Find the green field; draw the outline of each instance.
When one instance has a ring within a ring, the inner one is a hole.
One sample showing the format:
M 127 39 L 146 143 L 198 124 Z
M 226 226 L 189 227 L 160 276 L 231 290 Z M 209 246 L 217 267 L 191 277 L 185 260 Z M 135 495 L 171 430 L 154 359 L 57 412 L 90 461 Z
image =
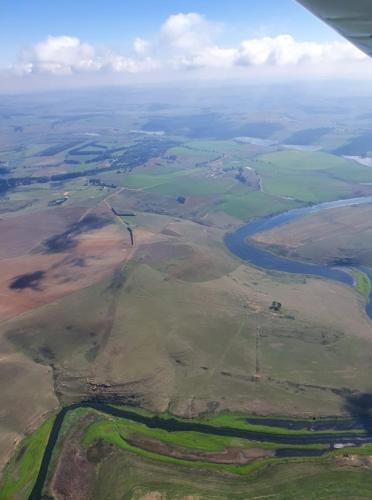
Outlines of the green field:
M 55 416 L 50 416 L 38 429 L 24 440 L 18 448 L 15 455 L 5 469 L 0 485 L 0 496 L 3 500 L 20 499 L 27 498 L 31 491 L 37 474 L 39 469 L 44 451 Z
M 249 218 L 264 216 L 278 212 L 285 211 L 299 206 L 299 203 L 293 200 L 285 200 L 269 194 L 259 192 L 243 193 L 237 194 L 233 191 L 224 196 L 222 200 L 216 205 L 217 210 L 221 210 L 230 215 L 244 221 L 251 219 Z
M 262 270 L 239 259 L 227 250 L 223 239 L 246 221 L 321 202 L 372 195 L 372 169 L 328 152 L 360 137 L 367 143 L 372 118 L 369 114 L 370 99 L 338 99 L 325 93 L 323 98 L 279 93 L 273 88 L 195 89 L 182 95 L 170 87 L 165 90 L 137 88 L 133 92 L 116 89 L 46 97 L 7 96 L 2 104 L 0 127 L 0 264 L 0 415 L 0 500 L 22 500 L 30 494 L 56 410 L 89 399 L 121 404 L 143 415 L 222 427 L 270 432 L 278 436 L 314 435 L 309 428 L 286 431 L 279 426 L 249 424 L 246 415 L 298 419 L 371 414 L 372 384 L 370 373 L 372 354 L 371 324 L 365 310 L 372 283 L 358 268 L 372 266 L 372 227 L 371 204 L 325 211 L 257 235 L 256 242 L 285 257 L 331 266 L 346 265 L 353 271 L 355 288 L 321 278 Z M 244 499 L 310 499 L 371 498 L 372 446 L 345 448 L 312 458 L 273 457 L 278 444 L 193 432 L 171 432 L 81 408 L 68 413 L 52 457 L 47 498 L 74 498 L 71 488 L 83 500 Z M 311 136 L 318 127 L 328 131 L 306 151 L 287 150 L 286 141 L 296 131 Z M 149 132 L 151 122 L 165 124 L 163 134 Z M 272 302 L 281 302 L 281 310 L 273 311 Z M 307 446 L 316 452 L 322 445 Z
M 358 195 L 357 189 L 368 192 L 368 188 L 356 183 L 372 181 L 372 174 L 371 170 L 330 154 L 315 152 L 283 151 L 258 156 L 256 160 L 247 160 L 247 153 L 243 150 L 248 146 L 238 144 L 232 141 L 192 141 L 183 148 L 172 148 L 167 154 L 175 154 L 180 160 L 173 166 L 166 165 L 148 168 L 120 178 L 112 174 L 107 177 L 123 186 L 166 197 L 179 196 L 204 198 L 209 205 L 209 212 L 223 212 L 238 219 L 245 221 L 255 217 L 275 213 L 306 204 L 334 200 Z M 190 162 L 191 158 L 197 166 L 199 151 L 215 151 L 222 155 L 221 164 L 221 171 L 219 175 L 207 175 L 206 167 L 196 169 Z M 243 168 L 248 164 L 258 173 L 262 183 L 262 193 L 248 185 L 239 184 L 234 177 L 238 168 Z M 182 164 L 183 152 L 187 156 L 188 166 Z M 199 199 L 195 206 L 197 212 Z
M 334 500 L 355 498 L 360 499 L 369 499 L 372 483 L 370 472 L 350 469 L 340 471 L 335 469 L 331 464 L 307 464 L 295 463 L 267 468 L 264 474 L 258 472 L 254 481 L 243 478 L 229 477 L 220 473 L 207 476 L 205 472 L 195 471 L 190 475 L 190 469 L 172 465 L 154 464 L 149 460 L 122 452 L 119 456 L 113 457 L 104 464 L 98 477 L 96 498 L 102 498 L 109 492 L 117 492 L 116 499 L 120 494 L 136 500 L 142 498 L 147 494 L 157 492 L 168 498 L 185 498 L 225 499 L 242 500 L 248 498 L 275 498 L 275 500 L 298 500 L 300 491 L 301 499 L 308 500 Z M 120 473 L 123 469 L 129 472 L 125 481 Z
M 371 282 L 368 276 L 362 272 L 358 270 L 353 270 L 353 274 L 356 284 L 356 290 L 367 299 L 369 298 L 369 295 L 371 291 Z
M 306 202 L 317 203 L 341 198 L 352 197 L 356 191 L 352 184 L 372 182 L 372 170 L 361 166 L 351 161 L 329 154 L 317 152 L 283 151 L 259 156 L 253 166 L 261 174 L 263 182 L 263 188 L 265 192 L 272 195 L 289 197 Z
M 66 415 L 53 455 L 44 491 L 47 496 L 58 487 L 68 470 L 70 482 L 84 479 L 89 470 L 89 487 L 93 498 L 103 498 L 125 491 L 129 498 L 137 498 L 136 494 L 157 491 L 169 495 L 196 494 L 206 498 L 222 498 L 229 490 L 229 497 L 238 499 L 266 493 L 270 489 L 275 498 L 295 498 L 295 493 L 301 490 L 301 498 L 348 498 L 353 488 L 355 498 L 365 498 L 370 470 L 364 466 L 363 457 L 371 454 L 371 445 L 334 451 L 321 457 L 305 458 L 276 458 L 270 455 L 279 445 L 272 443 L 253 442 L 243 439 L 192 432 L 169 432 L 123 418 L 107 416 L 93 410 L 80 408 Z M 53 420 L 51 416 L 43 425 L 23 442 L 16 455 L 9 464 L 0 483 L 0 496 L 5 500 L 25 498 L 30 493 Z M 213 454 L 224 453 L 234 449 L 256 452 L 260 449 L 269 453 L 268 457 L 252 460 L 245 464 L 213 462 Z M 243 416 L 225 414 L 207 418 L 207 422 L 234 428 L 243 428 L 240 423 Z M 80 459 L 71 470 L 69 460 L 75 458 L 68 453 L 79 448 Z M 251 430 L 276 432 L 278 428 L 267 426 L 248 426 Z M 354 456 L 354 470 L 341 465 L 350 454 Z M 156 452 L 156 446 L 165 444 L 170 454 Z M 182 454 L 196 453 L 199 459 L 182 458 Z M 299 448 L 320 449 L 321 445 L 303 445 Z M 120 470 L 126 470 L 124 483 L 121 478 Z M 179 450 L 180 456 L 172 456 L 172 450 Z M 155 446 L 154 450 L 146 449 L 148 445 Z M 183 479 L 190 476 L 190 483 Z M 116 477 L 111 476 L 116 470 Z
M 211 213 L 216 212 L 223 212 L 244 221 L 257 216 L 263 216 L 297 207 L 301 203 L 274 195 L 258 192 L 247 186 L 239 184 L 232 174 L 215 177 L 206 177 L 204 169 L 198 168 L 181 170 L 170 167 L 156 167 L 123 177 L 119 177 L 114 174 L 100 175 L 107 182 L 111 181 L 130 189 L 148 193 L 147 199 L 151 200 L 152 195 L 167 197 L 174 197 L 181 196 L 197 198 L 193 203 L 194 210 L 198 211 L 198 206 L 201 205 Z

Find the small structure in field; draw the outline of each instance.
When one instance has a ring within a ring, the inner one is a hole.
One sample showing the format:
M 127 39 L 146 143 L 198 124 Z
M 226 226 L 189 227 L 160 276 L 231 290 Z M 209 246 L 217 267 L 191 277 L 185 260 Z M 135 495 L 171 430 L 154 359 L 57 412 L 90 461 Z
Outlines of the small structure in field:
M 270 311 L 271 310 L 275 312 L 279 312 L 282 308 L 282 304 L 280 302 L 274 301 L 273 301 L 270 307 Z
M 111 209 L 114 214 L 119 217 L 134 217 L 137 215 L 133 212 L 128 211 L 126 212 L 119 212 L 114 208 L 112 207 Z
M 68 199 L 68 197 L 64 196 L 63 198 L 55 199 L 56 200 L 51 200 L 48 202 L 48 206 L 50 207 L 59 206 L 66 202 Z

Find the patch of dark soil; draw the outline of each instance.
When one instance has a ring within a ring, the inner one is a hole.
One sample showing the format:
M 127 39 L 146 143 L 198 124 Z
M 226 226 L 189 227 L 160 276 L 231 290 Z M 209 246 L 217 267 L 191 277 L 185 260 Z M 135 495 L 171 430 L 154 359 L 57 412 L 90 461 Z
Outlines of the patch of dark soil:
M 153 439 L 133 434 L 130 438 L 122 438 L 130 444 L 137 447 L 163 455 L 185 460 L 196 461 L 201 460 L 214 463 L 233 464 L 245 464 L 257 459 L 274 456 L 275 450 L 266 450 L 258 448 L 249 448 L 249 449 L 234 447 L 230 447 L 217 451 L 205 451 L 197 450 L 175 446 Z
M 53 497 L 74 500 L 81 500 L 91 498 L 91 491 L 94 481 L 96 473 L 94 463 L 88 460 L 86 451 L 81 446 L 80 441 L 84 430 L 89 424 L 95 420 L 94 416 L 88 415 L 75 424 L 65 437 L 60 457 L 49 488 L 47 493 L 52 495 Z
M 301 457 L 305 456 L 318 457 L 328 452 L 328 450 L 326 449 L 308 449 L 310 448 L 305 449 L 297 448 L 282 448 L 276 450 L 275 455 L 277 457 Z
M 98 464 L 112 453 L 114 447 L 105 441 L 100 439 L 90 446 L 87 451 L 87 458 L 90 463 Z

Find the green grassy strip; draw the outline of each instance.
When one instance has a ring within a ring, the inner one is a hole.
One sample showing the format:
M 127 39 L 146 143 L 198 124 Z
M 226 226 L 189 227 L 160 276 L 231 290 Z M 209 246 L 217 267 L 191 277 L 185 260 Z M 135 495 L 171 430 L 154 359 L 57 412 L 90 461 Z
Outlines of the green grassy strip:
M 246 421 L 246 416 L 227 413 L 220 413 L 222 414 L 207 417 L 203 422 L 218 427 L 228 427 L 259 432 L 272 433 L 270 434 L 299 435 L 309 434 L 313 435 L 334 434 L 334 433 L 341 434 L 348 431 L 341 431 L 330 429 L 322 431 L 313 431 L 305 428 L 303 429 L 287 429 L 279 427 L 268 426 L 262 424 L 256 425 L 251 424 Z M 357 429 L 352 432 L 363 434 L 366 432 L 362 429 Z M 292 420 L 296 422 L 296 419 Z
M 94 443 L 98 439 L 102 439 L 110 444 L 117 446 L 122 449 L 132 452 L 140 456 L 148 459 L 176 465 L 181 465 L 189 467 L 194 467 L 208 469 L 215 469 L 224 470 L 238 474 L 247 474 L 252 472 L 270 461 L 269 459 L 258 460 L 246 465 L 222 464 L 218 464 L 201 461 L 193 461 L 175 458 L 142 449 L 138 447 L 131 445 L 126 441 L 123 433 L 113 430 L 112 426 L 107 428 L 101 433 L 102 429 L 97 429 L 93 423 L 88 429 L 83 438 L 82 444 L 87 447 Z
M 356 455 L 368 455 L 366 456 L 372 455 L 372 444 L 366 444 L 360 447 L 347 447 L 339 449 L 336 450 L 332 452 L 332 454 L 337 455 L 349 454 Z
M 358 292 L 367 299 L 368 299 L 371 291 L 371 282 L 368 276 L 364 273 L 356 269 L 353 269 L 352 273 L 355 281 L 355 287 Z
M 258 442 L 244 439 L 225 436 L 218 436 L 190 431 L 180 432 L 170 432 L 160 429 L 149 428 L 143 424 L 136 423 L 125 419 L 109 417 L 111 419 L 103 419 L 90 425 L 85 434 L 83 440 L 84 447 L 89 443 L 100 438 L 110 432 L 115 428 L 122 436 L 127 437 L 134 433 L 154 439 L 176 446 L 194 450 L 211 451 L 219 451 L 229 447 L 259 448 L 266 449 L 275 449 L 279 447 L 277 444 L 268 442 Z M 298 448 L 321 449 L 325 447 L 319 443 L 305 446 L 293 445 L 285 446 L 289 448 Z
M 348 453 L 367 455 L 372 454 L 372 444 L 359 448 L 345 448 L 328 453 L 322 457 L 306 458 L 270 458 L 257 460 L 245 465 L 211 463 L 202 460 L 194 461 L 166 456 L 137 447 L 130 444 L 125 440 L 135 433 L 177 446 L 198 450 L 211 451 L 219 451 L 229 446 L 256 447 L 271 449 L 279 448 L 275 443 L 258 443 L 244 439 L 210 435 L 194 432 L 170 432 L 160 429 L 152 429 L 143 424 L 137 423 L 126 419 L 103 416 L 98 411 L 88 409 L 78 409 L 68 414 L 63 425 L 62 439 L 68 429 L 71 425 L 75 425 L 78 419 L 89 413 L 95 413 L 101 418 L 87 427 L 82 439 L 82 446 L 88 447 L 93 443 L 100 439 L 145 458 L 171 464 L 208 469 L 215 469 L 246 476 L 264 465 L 274 463 L 303 462 L 317 462 L 333 455 Z M 25 498 L 29 495 L 35 478 L 39 469 L 42 457 L 53 422 L 52 415 L 32 434 L 25 439 L 6 469 L 0 487 L 0 498 L 5 500 L 17 497 Z M 238 422 L 243 417 L 228 415 L 223 415 L 218 418 L 225 426 L 227 422 Z M 309 445 L 300 448 L 321 448 L 323 445 Z M 54 463 L 59 454 L 56 449 Z
M 43 455 L 54 420 L 54 416 L 50 416 L 37 430 L 23 440 L 16 453 L 7 466 L 6 466 L 2 480 L 0 484 L 0 499 L 5 500 L 16 498 L 27 498 L 31 492 L 32 488 L 40 466 Z
M 210 451 L 218 451 L 223 449 L 227 446 L 231 445 L 231 438 L 226 438 L 217 436 L 213 436 L 192 432 L 180 432 L 170 433 L 164 430 L 160 429 L 149 428 L 142 424 L 136 423 L 131 421 L 118 418 L 112 419 L 103 419 L 90 425 L 84 435 L 83 441 L 83 445 L 87 446 L 92 442 L 100 438 L 105 436 L 115 430 L 125 437 L 128 437 L 134 433 L 139 434 L 145 437 L 155 439 L 167 443 L 191 449 Z
M 247 430 L 257 432 L 266 432 L 272 434 L 299 435 L 308 434 L 314 435 L 331 434 L 342 434 L 344 431 L 341 431 L 330 429 L 322 431 L 312 431 L 308 429 L 287 429 L 283 427 L 276 427 L 268 425 L 259 425 L 251 424 L 246 421 L 247 415 L 226 412 L 215 415 L 209 415 L 199 419 L 192 419 L 192 423 L 198 423 L 210 425 L 216 427 L 227 427 L 237 429 Z M 190 423 L 190 419 L 175 416 L 168 413 L 163 413 L 160 415 L 156 415 L 160 418 L 164 419 L 165 423 L 170 418 L 178 420 L 180 422 Z M 150 417 L 152 416 L 152 414 L 136 408 L 115 405 L 111 405 L 117 408 L 126 410 Z M 357 429 L 353 431 L 357 434 L 363 434 L 366 432 L 362 429 Z M 291 419 L 295 422 L 295 418 Z M 350 432 L 346 430 L 345 432 Z
M 198 419 L 192 419 L 193 423 L 198 423 L 210 425 L 216 427 L 225 427 L 273 434 L 290 435 L 298 435 L 309 434 L 314 435 L 331 434 L 335 433 L 340 434 L 351 431 L 340 431 L 331 429 L 322 431 L 313 431 L 305 428 L 303 429 L 288 429 L 261 424 L 257 425 L 251 424 L 246 421 L 247 415 L 226 412 L 215 415 L 206 416 L 206 417 Z M 168 413 L 164 413 L 156 416 L 165 420 L 177 418 L 176 419 L 181 422 L 190 423 L 191 420 L 179 417 L 175 417 Z M 151 416 L 151 414 L 135 408 L 115 405 L 116 408 L 123 409 L 146 416 Z M 352 432 L 363 434 L 366 432 L 362 429 L 357 429 Z M 294 417 L 293 419 L 294 423 L 296 420 Z
M 372 451 L 372 445 L 369 445 L 364 448 L 354 448 L 331 451 L 320 457 L 308 457 L 268 458 L 255 460 L 248 464 L 243 465 L 233 464 L 219 464 L 200 460 L 196 461 L 175 458 L 163 455 L 134 446 L 128 443 L 125 438 L 129 435 L 119 426 L 114 427 L 114 423 L 100 421 L 90 425 L 85 434 L 82 441 L 83 446 L 87 447 L 94 443 L 96 440 L 101 439 L 113 445 L 147 459 L 180 466 L 193 467 L 200 469 L 219 470 L 240 475 L 248 475 L 264 466 L 271 464 L 304 463 L 321 463 L 333 456 L 348 452 L 370 455 Z

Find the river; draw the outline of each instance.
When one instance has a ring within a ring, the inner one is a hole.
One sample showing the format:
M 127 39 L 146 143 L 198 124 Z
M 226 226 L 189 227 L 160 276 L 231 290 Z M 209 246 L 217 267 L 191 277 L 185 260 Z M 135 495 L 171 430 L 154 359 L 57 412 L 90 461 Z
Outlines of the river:
M 241 438 L 254 441 L 275 443 L 279 445 L 274 456 L 281 457 L 297 456 L 306 457 L 319 456 L 329 451 L 333 446 L 342 444 L 347 445 L 358 446 L 368 443 L 372 443 L 372 433 L 368 431 L 364 433 L 360 432 L 360 419 L 328 419 L 326 428 L 331 432 L 318 433 L 302 433 L 296 434 L 244 429 L 220 426 L 219 427 L 206 423 L 182 420 L 174 418 L 163 418 L 155 415 L 151 416 L 142 415 L 133 411 L 112 406 L 108 404 L 95 401 L 85 401 L 62 408 L 54 421 L 42 459 L 39 471 L 32 491 L 28 500 L 41 500 L 53 452 L 58 440 L 63 421 L 68 413 L 79 408 L 89 408 L 110 416 L 126 419 L 143 424 L 150 428 L 161 429 L 170 432 L 197 432 L 206 434 Z M 272 423 L 277 427 L 283 427 L 289 429 L 292 421 L 281 419 L 276 426 L 274 421 L 260 419 L 259 423 L 268 425 Z M 300 448 L 295 449 L 285 447 L 289 445 L 305 445 L 322 444 L 329 448 L 322 449 Z M 343 421 L 347 422 L 347 432 L 340 432 L 334 431 Z M 367 417 L 362 421 L 366 429 L 371 428 L 371 418 Z M 310 425 L 314 426 L 316 422 L 312 421 Z
M 29 500 L 40 500 L 46 479 L 53 451 L 58 439 L 62 424 L 67 413 L 78 408 L 91 408 L 111 416 L 128 419 L 145 425 L 151 428 L 157 428 L 173 432 L 180 431 L 185 432 L 189 431 L 242 438 L 257 441 L 271 442 L 282 446 L 297 445 L 323 444 L 330 447 L 342 443 L 350 443 L 356 446 L 367 443 L 372 443 L 372 420 L 368 418 L 323 420 L 318 423 L 313 421 L 299 421 L 296 426 L 291 420 L 246 419 L 252 423 L 276 426 L 286 429 L 300 428 L 318 430 L 329 429 L 330 433 L 304 433 L 298 434 L 266 432 L 225 427 L 219 427 L 204 423 L 178 420 L 174 418 L 153 417 L 141 415 L 129 410 L 119 409 L 103 403 L 87 401 L 62 408 L 56 417 L 46 446 L 36 481 Z M 244 260 L 264 269 L 318 276 L 335 280 L 348 285 L 353 285 L 353 280 L 350 274 L 341 269 L 331 267 L 324 265 L 312 265 L 277 256 L 245 240 L 259 232 L 265 231 L 323 210 L 367 203 L 372 203 L 372 196 L 324 203 L 292 210 L 281 214 L 256 220 L 241 227 L 225 236 L 225 244 L 232 253 Z M 309 449 L 291 449 L 283 447 L 277 449 L 276 456 L 318 456 L 327 450 Z M 366 311 L 372 319 L 372 291 Z M 372 270 L 364 267 L 359 268 L 372 280 Z M 362 428 L 369 430 L 365 433 L 359 433 Z M 336 429 L 349 431 L 337 433 Z
M 254 244 L 249 238 L 258 233 L 263 232 L 302 218 L 308 215 L 315 214 L 325 210 L 340 208 L 342 207 L 372 203 L 372 196 L 369 196 L 322 203 L 316 205 L 294 209 L 277 215 L 261 218 L 240 227 L 234 232 L 226 234 L 224 240 L 225 244 L 229 251 L 241 259 L 246 261 L 258 267 L 269 270 L 307 275 L 311 275 L 331 279 L 352 286 L 354 282 L 352 275 L 341 268 L 319 264 L 319 265 L 302 262 L 279 256 Z M 371 290 L 366 310 L 367 313 L 372 320 L 372 290 Z M 372 270 L 361 265 L 358 269 L 368 275 L 372 282 Z

